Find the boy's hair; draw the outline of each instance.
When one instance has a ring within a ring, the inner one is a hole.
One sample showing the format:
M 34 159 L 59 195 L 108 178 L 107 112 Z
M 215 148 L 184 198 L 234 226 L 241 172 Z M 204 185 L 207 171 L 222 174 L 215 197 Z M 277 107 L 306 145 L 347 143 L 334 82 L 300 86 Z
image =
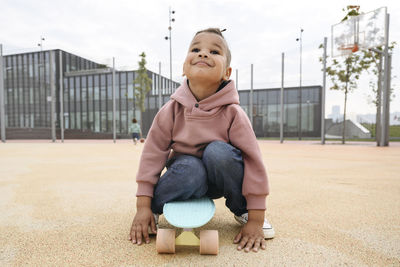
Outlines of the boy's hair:
M 137 121 L 134 117 L 132 120 L 132 123 L 137 123 Z
M 219 35 L 224 41 L 226 46 L 227 52 L 227 67 L 230 67 L 231 57 L 231 53 L 227 43 L 223 35 L 222 36 L 222 32 L 226 30 L 227 29 L 223 29 L 222 31 L 218 28 L 208 28 L 197 32 L 195 35 L 195 36 L 201 33 L 205 33 L 203 32 L 209 33 L 213 33 Z

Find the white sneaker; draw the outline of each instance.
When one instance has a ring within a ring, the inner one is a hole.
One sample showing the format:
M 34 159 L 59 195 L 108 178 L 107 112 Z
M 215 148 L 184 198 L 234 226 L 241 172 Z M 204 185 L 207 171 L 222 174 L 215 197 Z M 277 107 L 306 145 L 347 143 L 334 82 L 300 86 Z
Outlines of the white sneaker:
M 272 226 L 265 217 L 263 226 L 264 238 L 266 239 L 270 239 L 274 238 L 275 234 L 274 228 Z M 236 216 L 236 214 L 234 217 L 238 223 L 239 223 L 242 225 L 246 224 L 248 221 L 248 213 L 245 213 L 240 216 Z
M 159 214 L 157 214 L 153 213 L 153 214 L 155 221 L 156 228 L 158 231 L 158 224 L 159 218 Z M 151 234 L 155 235 L 157 233 L 153 233 L 151 229 L 151 227 L 149 224 L 148 233 Z

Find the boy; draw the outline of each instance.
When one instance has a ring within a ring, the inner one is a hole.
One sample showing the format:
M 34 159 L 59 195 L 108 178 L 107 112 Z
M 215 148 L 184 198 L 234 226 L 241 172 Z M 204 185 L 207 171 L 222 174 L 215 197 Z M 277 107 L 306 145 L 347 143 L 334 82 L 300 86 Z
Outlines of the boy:
M 137 212 L 132 223 L 130 238 L 134 244 L 140 245 L 143 237 L 146 243 L 150 243 L 148 227 L 155 234 L 159 214 L 161 214 L 165 203 L 175 200 L 183 200 L 206 196 L 214 198 L 226 197 L 226 205 L 234 214 L 235 219 L 244 226 L 234 240 L 238 245 L 238 250 L 257 251 L 260 247 L 265 250 L 266 244 L 264 237 L 273 238 L 274 230 L 264 217 L 266 196 L 269 192 L 268 182 L 259 147 L 248 117 L 239 105 L 239 97 L 233 81 L 229 80 L 232 70 L 230 66 L 231 54 L 220 29 L 210 28 L 196 33 L 192 41 L 183 66 L 183 73 L 187 78 L 171 97 L 170 101 L 163 106 L 154 119 L 145 144 L 136 180 L 138 184 L 137 195 Z M 166 165 L 167 170 L 160 179 L 160 174 Z
M 140 139 L 142 134 L 141 135 L 141 130 L 139 125 L 136 119 L 134 118 L 133 117 L 131 127 L 130 125 L 129 130 L 132 134 L 133 141 L 136 146 L 138 140 Z

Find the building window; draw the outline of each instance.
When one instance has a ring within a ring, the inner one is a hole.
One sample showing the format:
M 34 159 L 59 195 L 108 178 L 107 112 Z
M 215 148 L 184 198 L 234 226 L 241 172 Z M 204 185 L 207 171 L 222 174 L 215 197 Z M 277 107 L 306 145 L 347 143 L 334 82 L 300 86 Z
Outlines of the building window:
M 93 80 L 93 75 L 92 77 L 91 75 L 87 77 L 87 91 L 88 99 L 87 101 L 88 105 L 87 109 L 88 119 L 87 117 L 88 123 L 88 128 L 92 131 L 94 131 L 94 115 L 93 110 L 94 112 L 94 107 L 93 103 L 94 99 Z
M 101 75 L 100 76 L 100 125 L 102 133 L 107 131 L 107 115 L 106 96 L 106 76 L 107 75 L 103 74 Z
M 64 107 L 63 105 L 64 113 L 64 127 L 65 129 L 69 129 L 70 128 L 69 119 L 70 115 L 69 113 L 70 109 L 69 107 L 70 103 L 69 98 L 69 90 L 68 79 L 64 79 L 63 98 Z
M 94 120 L 95 132 L 100 132 L 100 83 L 99 81 L 100 77 L 99 75 L 95 75 L 94 78 L 94 109 L 93 107 L 94 115 Z
M 82 76 L 81 79 L 81 85 L 82 99 L 81 103 L 82 125 L 82 129 L 87 129 L 88 124 L 87 107 L 87 95 L 88 91 L 87 86 L 87 80 L 86 76 Z
M 82 129 L 81 121 L 82 121 L 81 115 L 82 107 L 82 100 L 81 95 L 82 97 L 81 82 L 81 78 L 80 76 L 76 76 L 75 79 L 75 92 L 76 110 L 76 129 Z
M 78 59 L 77 56 L 73 55 L 71 55 L 71 71 L 75 71 L 78 70 L 78 65 L 77 67 L 78 63 Z

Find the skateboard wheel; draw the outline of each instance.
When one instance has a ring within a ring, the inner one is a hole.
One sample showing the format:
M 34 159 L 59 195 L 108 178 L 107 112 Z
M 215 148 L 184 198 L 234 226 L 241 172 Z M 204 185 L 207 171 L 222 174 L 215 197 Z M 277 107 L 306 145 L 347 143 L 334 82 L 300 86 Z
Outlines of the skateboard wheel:
M 175 253 L 175 230 L 173 229 L 158 229 L 157 233 L 156 242 L 156 249 L 158 253 Z
M 216 230 L 204 230 L 200 232 L 200 254 L 204 255 L 205 254 L 212 255 L 216 255 L 218 254 L 219 246 L 219 240 L 218 231 Z

